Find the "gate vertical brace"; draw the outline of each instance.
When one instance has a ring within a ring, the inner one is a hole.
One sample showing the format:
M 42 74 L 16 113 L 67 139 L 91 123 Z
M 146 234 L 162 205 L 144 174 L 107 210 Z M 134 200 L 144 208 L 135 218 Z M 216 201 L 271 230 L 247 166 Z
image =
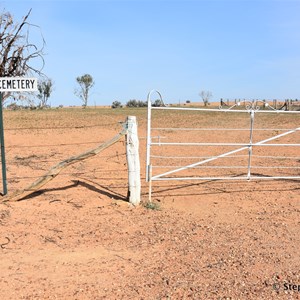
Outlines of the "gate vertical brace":
M 151 111 L 152 105 L 150 97 L 152 91 L 150 92 L 149 93 L 147 99 L 147 139 L 146 158 L 146 182 L 149 182 L 149 195 L 148 193 L 149 198 L 149 202 L 151 202 L 152 182 L 152 178 L 150 162 L 150 158 L 151 136 Z
M 7 183 L 6 170 L 6 166 L 5 151 L 4 138 L 3 111 L 3 95 L 1 91 L 0 94 L 0 136 L 1 152 L 1 156 L 2 174 L 3 191 L 3 195 L 6 195 L 7 193 Z
M 149 174 L 150 160 L 150 156 L 151 138 L 151 106 L 152 106 L 150 98 L 151 91 L 148 95 L 147 100 L 147 136 L 146 161 L 146 181 L 149 182 L 150 178 Z
M 251 174 L 251 166 L 252 156 L 253 146 L 252 148 L 253 140 L 253 136 L 254 122 L 255 112 L 253 108 L 252 108 L 250 112 L 250 138 L 248 152 L 249 155 L 248 160 L 248 171 L 247 176 L 248 180 L 250 180 Z

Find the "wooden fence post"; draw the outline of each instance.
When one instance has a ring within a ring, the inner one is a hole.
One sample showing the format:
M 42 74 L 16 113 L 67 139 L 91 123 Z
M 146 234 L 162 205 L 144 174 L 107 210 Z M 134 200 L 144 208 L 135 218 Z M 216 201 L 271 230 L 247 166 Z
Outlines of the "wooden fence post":
M 139 148 L 139 142 L 138 137 L 136 117 L 134 116 L 127 116 L 127 124 L 126 147 L 126 152 L 128 168 L 128 198 L 130 203 L 134 205 L 139 205 L 141 198 L 141 188 L 140 171 Z

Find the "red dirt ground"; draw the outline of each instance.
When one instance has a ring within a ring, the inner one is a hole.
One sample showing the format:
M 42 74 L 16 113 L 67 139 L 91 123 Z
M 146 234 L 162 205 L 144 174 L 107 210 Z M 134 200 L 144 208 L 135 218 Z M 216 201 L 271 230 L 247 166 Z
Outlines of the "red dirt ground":
M 299 180 L 249 181 L 166 181 L 153 183 L 153 201 L 156 205 L 153 210 L 144 205 L 134 208 L 126 201 L 127 189 L 127 177 L 124 142 L 119 142 L 93 159 L 81 162 L 66 169 L 40 191 L 21 201 L 0 203 L 0 242 L 1 248 L 0 299 L 300 299 L 300 223 Z M 70 156 L 81 153 L 114 136 L 121 128 L 117 121 L 124 121 L 127 114 L 137 115 L 139 123 L 140 147 L 142 167 L 142 199 L 146 204 L 148 196 L 148 187 L 144 179 L 146 110 L 65 109 L 42 111 L 6 111 L 4 116 L 8 183 L 9 193 L 24 188 L 58 162 Z M 160 127 L 190 126 L 214 126 L 216 121 L 210 118 L 186 118 L 175 114 L 170 121 L 154 116 Z M 270 125 L 291 128 L 299 127 L 299 116 L 284 119 L 272 119 Z M 292 148 L 279 155 L 300 156 L 297 148 Z M 225 119 L 226 127 L 237 126 L 236 121 Z M 201 138 L 207 141 L 211 136 L 211 132 L 201 133 Z M 168 154 L 177 155 L 183 151 L 167 149 Z M 299 133 L 288 141 L 299 143 Z M 258 133 L 257 140 L 265 139 L 264 132 Z M 293 160 L 293 166 L 299 167 L 299 160 Z M 257 119 L 258 125 L 266 121 Z M 189 133 L 185 133 L 183 137 L 189 139 Z M 162 154 L 161 147 L 157 153 Z

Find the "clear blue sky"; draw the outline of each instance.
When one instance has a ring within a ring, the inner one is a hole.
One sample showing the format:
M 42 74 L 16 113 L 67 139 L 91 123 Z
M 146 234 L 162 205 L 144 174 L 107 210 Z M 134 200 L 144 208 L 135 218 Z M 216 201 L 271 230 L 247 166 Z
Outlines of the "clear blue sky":
M 199 92 L 204 89 L 212 92 L 214 101 L 224 98 L 273 99 L 300 98 L 300 1 L 279 0 L 175 0 L 95 1 L 84 0 L 36 1 L 0 0 L 0 6 L 10 12 L 19 20 L 32 8 L 30 22 L 39 25 L 46 41 L 44 73 L 55 81 L 55 90 L 50 99 L 52 106 L 62 105 L 82 105 L 81 101 L 74 95 L 77 76 L 87 73 L 92 75 L 96 83 L 88 105 L 110 105 L 115 99 L 124 103 L 130 99 L 145 100 L 148 92 L 153 88 L 160 91 L 167 103 L 178 103 L 186 100 L 200 101 Z

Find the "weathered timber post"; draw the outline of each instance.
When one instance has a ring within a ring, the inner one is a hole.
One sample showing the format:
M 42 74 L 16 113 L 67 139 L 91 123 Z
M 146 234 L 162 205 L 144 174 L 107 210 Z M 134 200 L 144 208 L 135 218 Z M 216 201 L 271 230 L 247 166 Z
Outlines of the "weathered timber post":
M 127 124 L 126 147 L 126 152 L 128 168 L 128 199 L 131 204 L 136 205 L 140 204 L 141 196 L 141 188 L 140 171 L 139 148 L 139 142 L 138 137 L 136 117 L 134 116 L 127 116 Z

